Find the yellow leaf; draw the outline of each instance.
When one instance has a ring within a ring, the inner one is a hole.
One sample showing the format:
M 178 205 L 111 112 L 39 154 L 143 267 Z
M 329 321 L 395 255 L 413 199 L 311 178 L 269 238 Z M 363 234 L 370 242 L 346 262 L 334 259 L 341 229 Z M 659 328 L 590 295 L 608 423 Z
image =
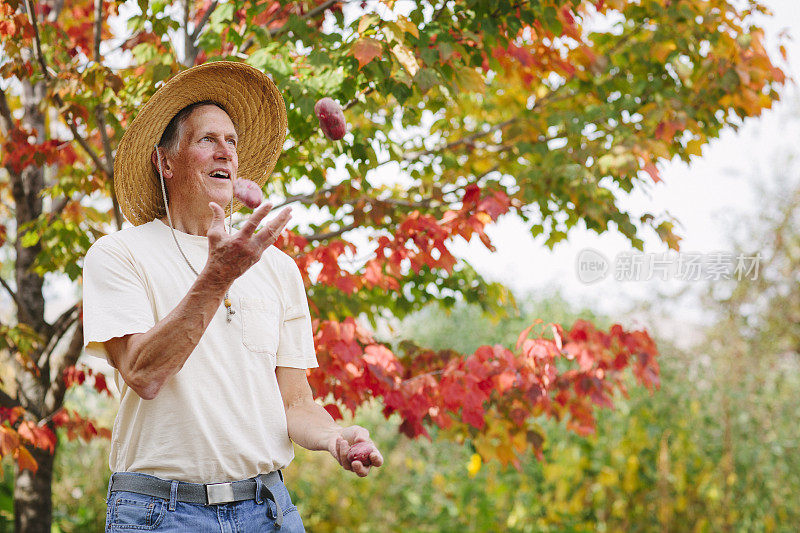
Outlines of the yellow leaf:
M 359 39 L 353 46 L 351 50 L 352 55 L 359 61 L 359 70 L 374 59 L 382 54 L 383 50 L 383 46 L 381 42 L 373 38 L 365 37 Z
M 468 464 L 467 468 L 470 478 L 474 478 L 480 470 L 482 464 L 482 460 L 480 455 L 476 453 L 472 455 Z
M 535 95 L 537 99 L 540 99 L 547 95 L 550 91 L 551 90 L 547 87 L 543 85 L 539 85 L 535 91 Z
M 689 155 L 695 155 L 699 156 L 702 155 L 702 149 L 703 143 L 700 139 L 696 139 L 691 141 L 687 142 L 686 149 L 686 153 Z
M 676 44 L 671 41 L 666 42 L 659 42 L 652 46 L 651 51 L 652 55 L 660 62 L 663 63 L 669 54 L 671 52 L 677 48 Z
M 417 38 L 419 37 L 419 32 L 418 28 L 414 23 L 404 16 L 400 15 L 396 22 L 399 27 L 404 31 L 413 35 Z
M 600 471 L 597 478 L 599 484 L 603 487 L 612 487 L 617 485 L 619 480 L 617 472 L 612 468 L 608 466 L 603 466 Z
M 359 19 L 358 33 L 363 35 L 364 32 L 377 21 L 380 20 L 378 16 L 374 14 L 362 16 L 360 20 Z
M 387 22 L 382 26 L 382 31 L 386 37 L 386 42 L 389 43 L 396 42 L 402 44 L 404 43 L 403 34 L 402 30 L 395 24 L 391 22 Z
M 476 92 L 485 93 L 485 83 L 483 78 L 477 70 L 466 67 L 456 67 L 455 80 L 457 85 L 462 92 Z
M 392 49 L 392 51 L 398 60 L 411 75 L 412 76 L 416 75 L 417 71 L 419 70 L 419 66 L 412 51 L 406 47 L 400 44 L 396 44 Z

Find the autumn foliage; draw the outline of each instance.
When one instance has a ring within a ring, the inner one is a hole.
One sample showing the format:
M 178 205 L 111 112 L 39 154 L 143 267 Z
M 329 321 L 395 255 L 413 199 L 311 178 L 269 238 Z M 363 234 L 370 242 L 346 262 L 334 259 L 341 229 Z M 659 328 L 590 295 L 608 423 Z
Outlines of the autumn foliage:
M 615 390 L 626 393 L 622 372 L 630 368 L 639 383 L 651 389 L 659 387 L 659 369 L 655 344 L 645 331 L 626 332 L 617 324 L 607 333 L 596 330 L 588 321 L 577 321 L 567 333 L 560 325 L 537 323 L 522 332 L 514 352 L 502 346 L 483 346 L 467 356 L 448 350 L 436 352 L 409 345 L 399 357 L 382 344 L 375 342 L 370 333 L 350 318 L 342 322 L 326 321 L 316 324 L 316 344 L 321 371 L 311 371 L 309 380 L 316 395 L 322 399 L 335 399 L 353 413 L 361 405 L 373 399 L 382 400 L 384 415 L 398 414 L 401 420 L 400 431 L 409 437 L 428 436 L 427 424 L 450 430 L 450 434 L 471 437 L 487 458 L 495 457 L 504 462 L 517 463 L 513 451 L 522 452 L 530 446 L 540 457 L 544 436 L 527 426 L 526 421 L 542 416 L 567 421 L 567 427 L 582 435 L 593 434 L 595 427 L 594 408 L 599 407 L 612 408 Z M 491 445 L 489 435 L 498 424 L 506 425 L 506 439 Z M 338 419 L 343 416 L 337 403 L 327 403 L 326 408 L 333 417 Z M 528 337 L 535 328 L 543 330 L 538 336 Z M 550 329 L 553 339 L 544 338 L 543 332 Z
M 45 320 L 44 274 L 80 282 L 83 255 L 95 239 L 124 225 L 114 194 L 113 153 L 129 122 L 161 83 L 184 68 L 214 59 L 242 60 L 270 75 L 285 98 L 289 129 L 283 153 L 264 194 L 308 209 L 311 222 L 288 230 L 276 244 L 295 259 L 307 286 L 321 368 L 309 375 L 315 392 L 335 417 L 375 399 L 382 403 L 386 417 L 399 417 L 401 432 L 412 437 L 437 433 L 460 442 L 469 439 L 481 455 L 513 464 L 524 448 L 541 452 L 544 436 L 535 421 L 541 416 L 561 420 L 582 436 L 594 430 L 596 409 L 613 407 L 614 395 L 625 392 L 623 374 L 629 370 L 643 387 L 658 388 L 658 353 L 647 333 L 614 326 L 606 333 L 581 320 L 569 327 L 544 321 L 523 332 L 517 347 L 485 346 L 470 354 L 431 351 L 402 341 L 397 349 L 375 340 L 367 327 L 388 315 L 399 319 L 435 301 L 444 308 L 464 300 L 492 313 L 512 299 L 507 288 L 484 279 L 455 251 L 454 242 L 473 241 L 493 251 L 489 228 L 503 216 L 517 216 L 551 249 L 578 224 L 599 234 L 616 230 L 641 250 L 643 232 L 654 232 L 666 246 L 678 250 L 680 241 L 668 212 L 634 215 L 621 209 L 618 194 L 660 181 L 658 163 L 678 157 L 689 162 L 720 131 L 770 107 L 786 77 L 765 51 L 763 32 L 751 18 L 767 10 L 757 2 L 645 0 L 549 0 L 534 2 L 411 3 L 409 12 L 393 14 L 394 0 L 371 1 L 355 21 L 344 18 L 353 2 L 198 1 L 183 4 L 76 0 L 11 0 L 0 5 L 0 250 L 14 265 L 14 280 L 1 279 L 17 310 L 13 323 L 0 326 L 0 352 L 6 356 L 19 383 L 0 383 L 0 455 L 15 456 L 21 471 L 35 468 L 30 451 L 54 450 L 58 426 L 72 439 L 108 435 L 91 421 L 62 406 L 67 388 L 88 383 L 105 394 L 105 377 L 76 366 L 82 349 L 79 301 L 54 320 Z M 332 142 L 322 131 L 313 107 L 326 97 L 340 104 L 348 127 L 342 138 Z M 121 35 L 113 35 L 110 17 L 125 16 Z
M 20 405 L 12 408 L 0 407 L 0 457 L 10 455 L 16 460 L 20 468 L 36 471 L 37 464 L 26 446 L 30 445 L 54 453 L 57 442 L 55 429 L 61 428 L 70 441 L 80 437 L 86 442 L 96 437 L 111 438 L 111 433 L 109 429 L 97 426 L 96 423 L 73 410 L 61 408 L 48 419 L 36 421 L 32 420 Z M 88 368 L 71 367 L 66 368 L 64 378 L 67 388 L 90 382 L 97 392 L 111 396 L 111 393 L 107 386 L 105 375 Z

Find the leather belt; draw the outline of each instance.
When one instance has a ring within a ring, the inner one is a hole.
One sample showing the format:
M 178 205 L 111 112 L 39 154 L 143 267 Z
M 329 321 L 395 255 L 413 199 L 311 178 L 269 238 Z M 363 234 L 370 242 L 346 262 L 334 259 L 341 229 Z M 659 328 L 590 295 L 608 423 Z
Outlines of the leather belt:
M 251 479 L 231 482 L 200 484 L 185 482 L 178 482 L 176 500 L 182 502 L 209 505 L 214 505 L 258 498 L 256 477 Z M 111 484 L 110 491 L 124 491 L 133 492 L 170 500 L 171 496 L 172 482 L 150 476 L 138 475 L 134 473 L 119 472 L 113 474 Z M 261 484 L 266 489 L 277 482 L 282 482 L 282 476 L 280 471 L 275 471 L 257 476 L 261 480 Z M 272 496 L 271 492 L 267 490 L 268 495 Z

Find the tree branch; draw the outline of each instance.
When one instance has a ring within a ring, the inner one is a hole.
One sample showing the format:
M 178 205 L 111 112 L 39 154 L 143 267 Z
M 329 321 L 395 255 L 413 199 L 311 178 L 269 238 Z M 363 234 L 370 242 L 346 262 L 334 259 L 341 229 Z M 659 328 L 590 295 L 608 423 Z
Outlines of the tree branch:
M 18 297 L 18 296 L 2 277 L 0 278 L 0 283 L 6 290 L 12 298 L 16 305 L 19 313 L 24 322 L 34 323 L 33 319 L 28 313 L 24 305 Z
M 33 30 L 34 38 L 34 51 L 37 59 L 43 72 L 45 79 L 49 81 L 51 76 L 47 68 L 41 46 L 41 42 L 38 27 L 38 23 L 35 11 L 35 7 L 32 0 L 25 0 L 26 10 Z
M 341 235 L 346 232 L 356 228 L 358 224 L 352 223 L 337 230 L 329 232 L 323 233 L 319 233 L 308 236 L 303 237 L 309 241 L 320 241 L 330 239 Z
M 70 308 L 59 316 L 53 324 L 49 328 L 49 339 L 47 344 L 41 354 L 37 363 L 40 368 L 45 368 L 49 363 L 49 359 L 53 351 L 63 336 L 74 323 L 80 318 L 80 314 L 76 312 L 80 309 L 80 304 L 76 304 Z
M 65 196 L 60 198 L 52 204 L 49 213 L 50 217 L 49 221 L 53 219 L 53 217 L 58 216 L 66 207 L 71 200 L 70 196 Z
M 11 396 L 1 389 L 0 390 L 0 406 L 7 408 L 13 408 L 21 405 L 20 404 L 19 401 Z
M 492 127 L 484 132 L 478 132 L 456 140 L 436 148 L 419 152 L 413 152 L 404 156 L 404 159 L 409 162 L 415 161 L 422 157 L 442 152 L 464 144 L 469 144 L 480 138 L 484 137 L 515 122 L 523 119 L 523 116 L 516 116 Z M 563 95 L 559 94 L 567 85 L 566 84 L 553 89 L 543 97 L 536 99 L 533 106 L 530 111 L 532 112 L 545 103 L 553 101 L 559 101 L 570 97 L 570 94 Z M 619 39 L 608 51 L 605 55 L 610 55 L 616 53 L 623 47 L 636 35 L 640 32 L 644 25 L 642 22 L 633 27 L 630 31 Z M 447 5 L 446 1 L 441 9 Z M 516 6 L 517 8 L 525 2 Z
M 198 24 L 195 28 L 190 37 L 192 45 L 193 47 L 196 42 L 203 28 L 218 5 L 218 1 L 214 0 L 204 14 L 202 18 Z M 188 33 L 188 19 L 186 28 Z
M 34 47 L 36 56 L 44 76 L 49 82 L 52 78 L 49 72 L 42 52 L 36 17 L 32 0 L 25 0 L 30 22 L 33 28 L 34 38 Z M 102 162 L 99 157 L 91 148 L 88 143 L 79 133 L 73 120 L 66 116 L 62 115 L 69 128 L 72 133 L 74 138 L 86 152 L 95 164 L 99 171 L 109 174 L 107 167 Z M 64 103 L 58 94 L 54 94 L 53 98 L 58 108 L 65 108 Z
M 122 230 L 122 218 L 115 192 L 113 184 L 113 159 L 112 150 L 107 132 L 107 124 L 105 120 L 105 106 L 101 101 L 95 108 L 94 112 L 98 128 L 100 132 L 105 158 L 105 165 L 99 166 L 99 158 L 93 159 L 98 168 L 105 172 L 112 184 L 111 191 L 113 209 L 116 225 L 118 230 Z M 103 0 L 95 0 L 95 9 L 94 60 L 96 64 L 102 65 L 102 58 L 100 54 L 100 45 L 102 40 Z M 87 144 L 83 148 L 91 157 L 94 153 Z M 71 128 L 74 137 L 78 139 L 77 131 Z
M 17 305 L 17 306 L 21 308 L 22 307 L 17 295 L 13 290 L 7 283 L 3 278 L 0 278 L 0 284 L 5 288 L 8 293 L 12 298 Z
M 14 125 L 13 117 L 4 91 L 0 87 L 0 131 L 5 137 L 13 129 Z
M 94 163 L 98 171 L 104 173 L 113 182 L 113 162 L 110 156 L 111 152 L 108 141 L 104 118 L 101 113 L 98 125 L 103 139 L 107 160 L 105 164 L 78 131 L 77 126 L 72 118 L 63 113 L 62 117 L 69 128 L 74 138 Z M 46 80 L 50 82 L 52 78 L 48 70 L 41 47 L 37 21 L 33 4 L 33 0 L 25 0 L 30 22 L 33 28 L 35 54 Z M 95 0 L 95 30 L 94 45 L 95 61 L 100 63 L 100 55 L 99 48 L 101 39 L 102 19 L 102 0 Z M 112 200 L 117 228 L 122 229 L 122 218 L 112 184 Z M 64 102 L 58 94 L 53 94 L 53 99 L 59 109 L 65 109 Z
M 299 17 L 302 20 L 308 19 L 317 15 L 341 0 L 329 0 L 311 10 Z M 288 28 L 288 23 L 278 28 L 269 31 L 269 37 L 273 38 L 285 32 Z M 245 51 L 254 44 L 255 40 L 253 36 L 250 36 L 238 50 Z
M 100 55 L 100 50 L 102 26 L 102 7 L 103 3 L 102 0 L 95 0 L 94 6 L 95 10 L 94 41 L 94 59 L 97 64 L 100 64 L 101 60 Z
M 62 406 L 64 395 L 66 391 L 64 372 L 68 367 L 75 365 L 82 352 L 83 346 L 83 329 L 79 323 L 74 332 L 73 336 L 65 353 L 59 360 L 55 370 L 53 378 L 45 396 L 43 417 L 51 416 L 54 413 Z
M 438 147 L 420 152 L 413 152 L 402 157 L 408 162 L 412 162 L 417 160 L 424 156 L 443 152 L 464 144 L 471 144 L 476 140 L 491 134 L 511 124 L 520 118 L 514 117 L 491 127 L 486 131 L 477 132 L 467 136 Z
M 282 207 L 297 201 L 301 201 L 315 199 L 321 195 L 334 190 L 336 186 L 331 186 L 315 191 L 311 193 L 291 196 L 285 199 L 283 202 L 273 206 L 272 211 L 274 211 Z
M 183 58 L 182 63 L 186 66 L 191 66 L 194 62 L 196 57 L 196 53 L 193 40 L 189 32 L 190 0 L 183 0 L 183 21 L 182 30 L 184 47 L 183 52 Z M 174 42 L 173 44 L 173 50 L 174 48 Z M 170 42 L 172 43 L 171 37 Z
M 106 162 L 105 171 L 111 184 L 111 194 L 113 210 L 117 230 L 121 230 L 123 223 L 122 217 L 114 186 L 113 155 L 109 137 L 107 131 L 107 124 L 105 118 L 105 107 L 101 102 L 94 109 L 97 124 L 100 131 L 102 145 L 103 145 L 105 160 Z
M 311 18 L 321 13 L 336 3 L 341 0 L 329 0 L 309 11 L 299 18 L 303 19 Z M 278 29 L 278 33 L 274 34 L 276 35 L 284 30 L 285 26 Z
M 443 13 L 447 7 L 449 0 L 445 0 L 440 8 L 436 11 L 432 17 L 430 22 L 426 24 L 426 27 L 431 23 L 437 20 Z
M 88 155 L 95 165 L 98 171 L 103 172 L 109 177 L 110 173 L 108 169 L 88 143 L 79 133 L 76 125 L 72 119 L 65 116 L 63 116 L 74 138 Z M 63 107 L 64 103 L 58 95 L 54 95 L 55 102 L 59 107 Z

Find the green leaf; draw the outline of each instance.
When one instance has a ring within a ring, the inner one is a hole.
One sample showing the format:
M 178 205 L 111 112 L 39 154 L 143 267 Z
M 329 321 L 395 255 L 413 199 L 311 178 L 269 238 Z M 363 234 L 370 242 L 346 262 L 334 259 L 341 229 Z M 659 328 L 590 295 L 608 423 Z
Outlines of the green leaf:
M 455 51 L 455 50 L 452 44 L 448 42 L 442 42 L 437 45 L 439 56 L 439 60 L 443 63 L 448 61 Z
M 227 3 L 219 4 L 211 15 L 209 20 L 210 24 L 210 27 L 216 31 L 220 31 L 224 29 L 226 25 L 232 22 L 235 10 L 235 6 L 233 2 L 229 2 Z
M 437 49 L 433 48 L 424 48 L 419 53 L 425 65 L 431 67 L 435 66 L 438 62 L 439 55 Z
M 34 246 L 38 243 L 40 239 L 40 235 L 34 231 L 30 231 L 23 234 L 21 241 L 22 242 L 22 246 L 26 248 Z
M 270 74 L 276 79 L 288 77 L 292 75 L 293 71 L 290 63 L 286 62 L 282 56 L 275 54 L 271 49 L 260 49 L 252 54 L 246 61 L 246 62 L 263 71 Z
M 422 95 L 426 94 L 429 90 L 431 88 L 442 82 L 434 69 L 423 68 L 418 71 L 413 80 Z
M 152 73 L 152 79 L 154 83 L 165 80 L 168 78 L 172 71 L 171 67 L 168 65 L 162 64 L 154 65 Z
M 158 50 L 153 44 L 149 43 L 140 43 L 133 48 L 132 53 L 136 61 L 142 63 L 146 63 L 156 58 L 158 54 Z

